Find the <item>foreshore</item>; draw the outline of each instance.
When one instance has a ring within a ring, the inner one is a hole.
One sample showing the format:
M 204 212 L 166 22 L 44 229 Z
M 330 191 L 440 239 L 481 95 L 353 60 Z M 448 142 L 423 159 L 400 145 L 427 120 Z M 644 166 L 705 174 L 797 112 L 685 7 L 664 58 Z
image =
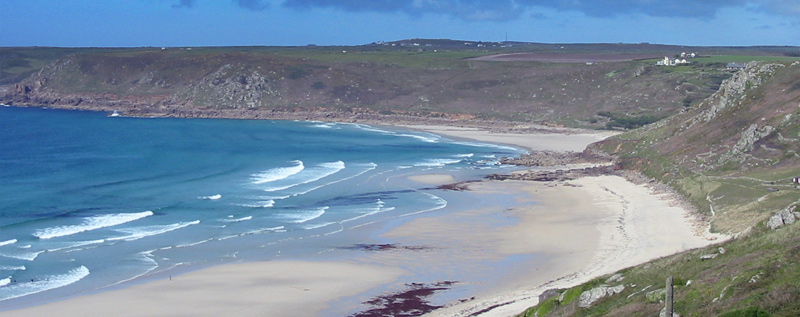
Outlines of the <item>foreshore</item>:
M 370 308 L 362 303 L 386 292 L 396 292 L 406 281 L 424 283 L 451 283 L 465 290 L 440 308 L 427 313 L 432 316 L 511 316 L 537 303 L 539 294 L 547 289 L 569 286 L 665 255 L 718 242 L 725 238 L 697 229 L 703 226 L 671 196 L 660 194 L 643 185 L 634 184 L 618 176 L 606 175 L 567 181 L 541 182 L 519 181 L 483 181 L 468 184 L 468 191 L 459 192 L 474 201 L 503 199 L 504 203 L 495 207 L 480 204 L 444 213 L 423 214 L 395 225 L 377 224 L 362 230 L 375 230 L 378 240 L 391 242 L 373 246 L 375 250 L 354 256 L 319 260 L 293 259 L 221 265 L 127 288 L 75 297 L 63 301 L 0 313 L 4 316 L 57 315 L 66 316 L 105 315 L 130 316 L 220 315 L 253 316 L 332 316 L 332 312 L 355 311 Z M 530 150 L 581 151 L 589 144 L 606 138 L 611 134 L 590 132 L 546 133 L 538 129 L 518 130 L 509 127 L 502 133 L 471 127 L 408 124 L 403 127 L 460 138 L 519 146 Z M 435 174 L 410 178 L 415 182 L 427 185 L 442 185 L 453 181 L 452 175 Z M 453 277 L 448 271 L 458 272 Z

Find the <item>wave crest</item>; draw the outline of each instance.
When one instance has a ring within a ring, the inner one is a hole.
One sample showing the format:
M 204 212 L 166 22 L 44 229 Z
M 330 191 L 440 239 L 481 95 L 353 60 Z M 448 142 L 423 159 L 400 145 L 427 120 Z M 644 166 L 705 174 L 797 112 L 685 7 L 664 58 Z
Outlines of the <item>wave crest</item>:
M 305 169 L 303 162 L 298 160 L 290 161 L 296 165 L 288 167 L 282 167 L 270 169 L 262 172 L 251 175 L 252 184 L 261 184 L 275 181 L 284 179 L 299 173 Z
M 131 213 L 111 214 L 95 216 L 84 218 L 83 223 L 78 225 L 58 226 L 38 230 L 32 234 L 39 239 L 48 239 L 76 234 L 79 233 L 122 224 L 144 218 L 154 214 L 151 210 L 138 213 Z

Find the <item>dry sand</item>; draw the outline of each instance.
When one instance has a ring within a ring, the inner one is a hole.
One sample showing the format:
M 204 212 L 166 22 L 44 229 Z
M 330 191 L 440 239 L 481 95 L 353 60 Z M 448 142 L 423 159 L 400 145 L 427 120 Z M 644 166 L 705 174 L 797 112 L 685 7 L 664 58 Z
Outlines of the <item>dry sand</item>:
M 533 151 L 545 150 L 565 152 L 581 152 L 590 144 L 620 133 L 611 131 L 589 131 L 575 132 L 575 130 L 568 134 L 562 133 L 509 133 L 493 132 L 476 128 L 441 126 L 429 126 L 409 125 L 405 127 L 432 133 L 492 143 L 506 144 L 524 148 Z
M 511 316 L 536 303 L 539 295 L 544 289 L 570 286 L 617 270 L 676 252 L 717 242 L 719 237 L 695 234 L 694 220 L 668 198 L 656 195 L 643 185 L 635 185 L 615 175 L 585 178 L 565 183 L 544 183 L 513 181 L 470 184 L 472 199 L 481 199 L 482 195 L 507 195 L 515 200 L 510 208 L 485 207 L 419 216 L 386 232 L 381 238 L 395 241 L 399 244 L 427 246 L 427 251 L 403 249 L 368 253 L 345 260 L 321 262 L 309 261 L 273 261 L 218 266 L 124 289 L 84 296 L 1 314 L 10 316 L 53 315 L 179 315 L 295 316 L 331 315 L 326 310 L 333 301 L 342 306 L 341 300 L 406 278 L 424 275 L 433 280 L 456 267 L 462 275 L 458 282 L 475 284 L 477 292 L 473 298 L 433 312 L 431 316 L 464 316 L 495 307 L 481 314 L 487 316 Z M 609 134 L 499 134 L 464 128 L 424 127 L 426 131 L 482 141 L 510 144 L 535 150 L 580 151 L 588 144 L 605 138 Z M 451 175 L 429 175 L 412 179 L 424 184 L 442 184 L 452 179 Z M 528 255 L 525 261 L 503 261 L 513 255 Z M 485 277 L 472 280 L 470 273 Z
M 408 177 L 411 180 L 420 183 L 432 185 L 440 185 L 452 183 L 456 180 L 452 175 L 442 174 L 428 174 L 426 175 L 416 175 Z
M 77 297 L 63 301 L 0 314 L 4 316 L 315 316 L 324 311 L 331 299 L 355 295 L 377 285 L 392 282 L 404 273 L 401 269 L 343 262 L 286 261 L 261 262 L 221 265 L 167 279 L 134 286 L 125 289 Z
M 515 277 L 515 283 L 508 283 L 501 288 L 482 294 L 475 300 L 458 304 L 436 312 L 436 316 L 465 316 L 494 307 L 480 316 L 513 316 L 538 303 L 538 295 L 547 289 L 569 287 L 609 273 L 681 251 L 704 246 L 722 241 L 727 237 L 706 232 L 698 233 L 696 220 L 683 209 L 670 197 L 657 194 L 644 185 L 637 185 L 617 176 L 598 176 L 561 183 L 542 184 L 514 181 L 508 183 L 533 193 L 541 205 L 518 208 L 515 213 L 523 215 L 523 221 L 512 230 L 502 233 L 505 237 L 497 248 L 501 250 L 511 248 L 518 252 L 545 252 L 552 256 L 547 264 L 529 272 Z

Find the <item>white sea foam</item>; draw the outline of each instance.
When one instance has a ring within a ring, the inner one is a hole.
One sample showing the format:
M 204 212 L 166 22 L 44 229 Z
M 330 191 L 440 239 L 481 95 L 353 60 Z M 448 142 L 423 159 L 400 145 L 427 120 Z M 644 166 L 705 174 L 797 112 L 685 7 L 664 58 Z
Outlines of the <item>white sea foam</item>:
M 283 190 L 300 185 L 314 182 L 337 173 L 345 168 L 345 163 L 341 161 L 336 162 L 322 163 L 312 168 L 305 170 L 295 176 L 297 177 L 286 178 L 286 180 L 291 182 L 284 182 L 263 188 L 261 189 L 268 192 Z
M 279 226 L 275 227 L 265 228 L 253 230 L 242 233 L 235 236 L 242 236 L 255 234 L 259 234 L 271 232 L 276 232 L 284 229 L 286 227 L 282 226 Z M 222 240 L 222 238 L 219 239 Z
M 108 285 L 109 286 L 113 286 L 127 282 L 135 279 L 145 275 L 155 270 L 159 266 L 157 262 L 152 257 L 152 253 L 156 250 L 149 250 L 151 251 L 146 251 L 138 253 L 139 259 L 138 257 L 139 262 L 143 263 L 143 264 L 148 266 L 145 271 L 141 273 L 127 279 L 121 280 L 115 283 Z
M 17 259 L 20 260 L 30 261 L 34 261 L 41 253 L 46 252 L 43 250 L 41 251 L 30 252 L 14 253 L 0 253 L 0 256 Z
M 229 218 L 223 219 L 220 221 L 227 222 L 232 222 L 230 223 L 236 222 L 240 222 L 250 220 L 254 217 L 250 216 L 244 216 L 246 217 L 236 218 Z
M 284 179 L 291 176 L 299 173 L 305 169 L 303 162 L 298 160 L 290 161 L 296 165 L 288 167 L 282 167 L 270 169 L 256 174 L 251 175 L 252 184 L 262 184 Z
M 175 248 L 181 248 L 194 246 L 202 244 L 213 240 L 213 238 L 208 239 L 190 243 L 180 245 L 176 245 Z
M 367 164 L 363 164 L 366 169 L 354 175 L 347 177 L 318 186 L 310 188 L 306 190 L 301 192 L 295 193 L 290 196 L 297 196 L 304 195 L 317 189 L 327 186 L 331 185 L 357 177 L 377 168 L 377 164 L 373 163 L 369 163 Z
M 251 203 L 238 203 L 234 205 L 236 205 L 244 207 L 255 208 L 269 208 L 274 206 L 275 202 L 274 200 L 267 200 L 263 201 L 259 201 Z
M 66 242 L 64 246 L 46 250 L 49 252 L 54 252 L 63 250 L 68 249 L 77 248 L 89 245 L 98 244 L 105 242 L 105 240 L 103 239 L 99 239 L 97 240 L 83 241 L 71 242 L 67 243 Z
M 41 239 L 48 239 L 70 235 L 102 228 L 114 226 L 154 215 L 152 211 L 145 211 L 138 213 L 132 213 L 110 214 L 96 216 L 84 218 L 83 223 L 78 225 L 58 226 L 37 230 L 33 235 Z
M 31 282 L 17 283 L 11 284 L 0 288 L 0 301 L 24 296 L 41 292 L 66 286 L 74 283 L 84 278 L 90 274 L 89 269 L 84 266 L 80 266 L 63 274 L 52 275 L 40 278 Z
M 324 222 L 326 223 L 314 224 L 307 224 L 300 227 L 307 230 L 310 230 L 325 227 L 337 223 L 335 222 Z
M 193 225 L 199 224 L 200 220 L 194 220 L 196 221 L 176 223 L 165 225 L 158 225 L 117 229 L 118 232 L 127 233 L 125 236 L 109 238 L 106 240 L 115 241 L 119 240 L 128 241 L 132 241 L 151 236 L 157 235 L 187 227 Z
M 518 152 L 522 151 L 521 149 L 510 146 L 506 146 L 502 145 L 486 143 L 470 142 L 452 142 L 452 144 L 455 144 L 469 146 L 473 147 L 492 148 L 501 150 L 514 152 Z
M 11 240 L 1 241 L 0 242 L 0 246 L 10 245 L 15 243 L 19 241 L 16 239 L 9 239 Z
M 428 196 L 432 200 L 437 204 L 433 207 L 428 209 L 418 211 L 409 213 L 403 215 L 401 216 L 405 216 L 416 215 L 417 214 L 429 212 L 442 209 L 446 207 L 448 203 L 446 200 L 438 196 L 428 193 L 420 192 L 423 194 Z
M 335 123 L 319 122 L 313 121 L 315 124 L 312 125 L 312 127 L 327 129 L 342 129 Z
M 282 200 L 288 198 L 293 196 L 291 195 L 282 195 L 278 196 L 272 195 L 265 195 L 267 196 L 261 195 L 263 196 L 251 196 L 250 200 L 251 199 L 258 200 Z
M 366 131 L 378 133 L 395 136 L 404 137 L 414 138 L 424 142 L 435 143 L 441 139 L 438 135 L 432 134 L 421 135 L 406 133 L 400 133 L 379 129 L 371 126 L 360 124 L 353 124 L 358 128 Z
M 206 196 L 202 196 L 198 197 L 198 199 L 209 200 L 218 200 L 222 198 L 222 195 L 220 194 L 216 194 L 214 195 Z
M 414 164 L 414 166 L 421 167 L 440 167 L 451 164 L 455 164 L 460 162 L 463 160 L 457 159 L 428 159 L 423 162 L 421 162 Z
M 322 216 L 330 207 L 325 206 L 327 207 L 323 207 L 310 210 L 299 210 L 289 214 L 283 214 L 279 216 L 282 219 L 287 221 L 291 223 L 304 223 L 308 221 L 316 219 Z
M 411 134 L 396 134 L 397 136 L 414 138 L 428 143 L 437 143 L 441 137 L 434 135 L 431 134 L 427 136 Z
M 359 215 L 342 221 L 339 223 L 344 223 L 352 221 L 373 215 L 384 212 L 391 211 L 395 209 L 395 207 L 390 207 L 386 208 L 384 204 L 386 203 L 379 199 L 374 203 L 374 206 L 362 208 L 353 209 L 352 211 L 361 214 Z
M 23 265 L 18 265 L 20 266 L 0 266 L 0 271 L 23 271 L 27 269 L 27 267 Z
M 474 154 L 473 153 L 469 153 L 467 154 L 462 154 L 454 155 L 455 157 L 466 158 L 470 158 L 474 156 Z
M 2 287 L 11 283 L 11 276 L 8 277 L 3 279 L 0 279 L 0 287 Z
M 379 133 L 386 134 L 393 134 L 392 132 L 376 128 L 372 126 L 361 124 L 351 124 L 354 126 L 362 130 L 366 131 Z

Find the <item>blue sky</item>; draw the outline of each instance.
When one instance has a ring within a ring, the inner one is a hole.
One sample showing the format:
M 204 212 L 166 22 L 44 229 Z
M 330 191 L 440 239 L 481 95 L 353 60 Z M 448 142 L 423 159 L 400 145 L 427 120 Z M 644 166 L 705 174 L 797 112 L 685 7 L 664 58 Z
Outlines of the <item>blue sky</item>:
M 441 38 L 482 41 L 516 41 L 554 43 L 649 43 L 711 46 L 800 45 L 800 0 L 451 0 L 0 0 L 0 46 L 134 47 L 143 46 L 233 46 L 244 45 L 292 46 L 312 44 L 323 45 L 359 45 L 373 42 L 418 38 Z

